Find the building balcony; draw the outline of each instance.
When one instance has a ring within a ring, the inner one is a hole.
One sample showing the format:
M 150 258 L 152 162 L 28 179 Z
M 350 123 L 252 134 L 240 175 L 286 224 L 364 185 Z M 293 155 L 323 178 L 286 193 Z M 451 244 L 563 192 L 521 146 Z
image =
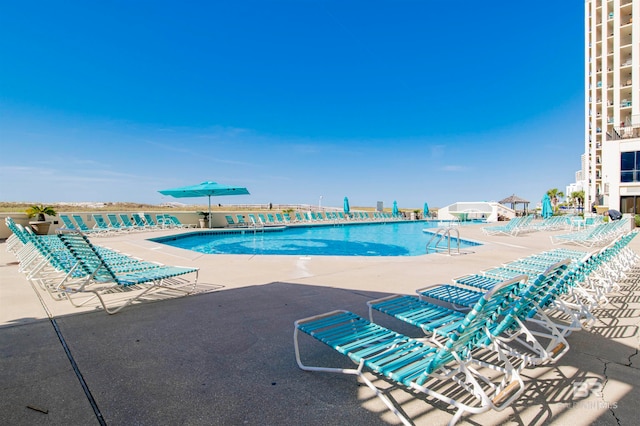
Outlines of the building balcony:
M 611 132 L 607 132 L 607 140 L 618 140 L 627 139 L 640 138 L 640 126 L 621 126 L 619 127 L 614 127 Z

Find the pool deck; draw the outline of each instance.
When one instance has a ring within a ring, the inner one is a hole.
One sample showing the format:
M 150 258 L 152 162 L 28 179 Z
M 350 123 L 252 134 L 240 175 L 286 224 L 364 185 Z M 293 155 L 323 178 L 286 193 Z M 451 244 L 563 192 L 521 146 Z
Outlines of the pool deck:
M 130 306 L 117 315 L 108 315 L 94 307 L 76 308 L 66 301 L 54 301 L 47 293 L 31 286 L 20 272 L 14 256 L 6 251 L 6 242 L 0 243 L 0 423 L 15 425 L 49 424 L 58 425 L 99 424 L 100 417 L 107 425 L 160 425 L 179 424 L 202 425 L 358 425 L 399 424 L 399 420 L 354 376 L 304 372 L 296 366 L 292 339 L 294 320 L 337 309 L 347 309 L 366 317 L 366 301 L 396 293 L 414 294 L 416 288 L 451 282 L 452 277 L 472 273 L 552 248 L 550 236 L 568 231 L 538 232 L 515 237 L 483 235 L 480 224 L 460 227 L 460 237 L 484 243 L 469 249 L 472 253 L 456 256 L 376 257 L 205 255 L 151 242 L 146 239 L 183 231 L 155 231 L 95 238 L 93 242 L 149 260 L 201 268 L 196 294 L 179 298 L 167 297 Z M 578 331 L 569 336 L 570 350 L 557 364 L 525 369 L 523 373 L 528 386 L 526 394 L 504 411 L 464 416 L 458 424 L 487 425 L 636 425 L 640 404 L 640 333 L 640 263 L 611 298 L 611 304 L 598 312 L 599 322 L 589 331 Z M 391 388 L 388 395 L 418 425 L 445 425 L 453 415 L 451 410 L 415 397 L 400 388 Z M 302 348 L 306 359 L 313 364 L 347 367 L 352 365 L 319 342 L 306 340 Z M 601 397 L 594 391 L 585 399 L 573 400 L 573 384 L 585 381 L 600 383 Z M 629 247 L 640 254 L 640 238 L 634 238 Z M 376 384 L 389 389 L 389 384 L 377 378 Z M 398 325 L 380 318 L 383 325 Z

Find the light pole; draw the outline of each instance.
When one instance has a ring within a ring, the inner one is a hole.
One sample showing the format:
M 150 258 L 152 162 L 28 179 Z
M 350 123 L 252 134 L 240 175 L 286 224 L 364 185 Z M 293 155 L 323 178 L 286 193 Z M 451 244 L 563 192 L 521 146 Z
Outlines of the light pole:
M 319 210 L 323 209 L 322 208 L 322 201 L 323 197 L 322 194 L 319 198 L 319 202 L 318 207 L 319 205 Z

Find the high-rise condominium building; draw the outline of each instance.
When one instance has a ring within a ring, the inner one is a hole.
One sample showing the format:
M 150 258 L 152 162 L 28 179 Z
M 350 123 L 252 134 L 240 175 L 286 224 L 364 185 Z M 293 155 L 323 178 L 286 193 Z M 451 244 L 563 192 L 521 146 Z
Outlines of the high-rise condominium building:
M 585 206 L 602 205 L 628 213 L 640 213 L 640 0 L 585 0 L 585 136 L 585 159 L 583 163 L 583 174 L 586 181 L 585 192 Z

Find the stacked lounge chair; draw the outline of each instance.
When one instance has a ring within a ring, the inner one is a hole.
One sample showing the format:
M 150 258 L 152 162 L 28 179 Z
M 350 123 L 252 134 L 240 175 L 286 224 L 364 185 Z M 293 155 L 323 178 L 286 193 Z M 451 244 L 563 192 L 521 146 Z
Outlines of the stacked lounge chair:
M 88 236 L 77 231 L 69 231 L 56 235 L 36 236 L 14 222 L 10 217 L 4 221 L 13 234 L 8 240 L 8 247 L 18 259 L 20 271 L 25 274 L 27 279 L 48 292 L 54 300 L 66 299 L 76 306 L 98 303 L 107 313 L 112 314 L 153 293 L 169 291 L 173 294 L 190 294 L 196 287 L 198 276 L 198 268 L 171 266 L 145 261 L 108 249 L 92 244 Z M 184 278 L 191 274 L 195 275 L 194 279 Z
M 570 348 L 568 337 L 570 333 L 594 323 L 594 309 L 608 304 L 607 293 L 616 289 L 616 283 L 640 258 L 626 246 L 636 235 L 636 231 L 620 236 L 602 249 L 594 252 L 560 248 L 523 258 L 480 273 L 456 278 L 453 284 L 417 290 L 419 296 L 395 295 L 369 302 L 369 320 L 347 311 L 334 311 L 299 320 L 294 323 L 294 350 L 299 367 L 305 370 L 357 375 L 405 425 L 413 424 L 363 372 L 367 370 L 408 388 L 412 392 L 422 393 L 454 407 L 456 411 L 450 423 L 455 424 L 464 413 L 478 413 L 493 409 L 503 410 L 524 392 L 525 385 L 519 372 L 530 366 L 557 362 Z M 353 369 L 307 366 L 302 360 L 299 343 L 300 335 L 308 335 L 350 358 L 358 367 Z M 374 310 L 417 327 L 427 334 L 428 340 L 411 338 L 376 324 L 373 317 Z M 488 352 L 495 354 L 486 360 L 481 354 Z M 484 368 L 493 373 L 484 375 Z

